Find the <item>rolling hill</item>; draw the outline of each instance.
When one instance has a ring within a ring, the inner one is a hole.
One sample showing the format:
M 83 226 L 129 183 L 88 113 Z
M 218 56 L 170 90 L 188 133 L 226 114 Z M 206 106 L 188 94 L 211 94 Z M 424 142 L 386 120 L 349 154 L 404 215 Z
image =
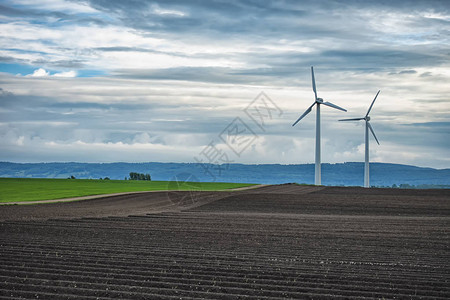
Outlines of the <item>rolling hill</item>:
M 73 162 L 65 163 L 22 163 L 0 162 L 0 177 L 49 178 L 66 178 L 72 175 L 77 178 L 94 179 L 108 177 L 112 179 L 124 179 L 131 172 L 150 173 L 153 180 L 183 180 L 209 182 L 214 181 L 223 182 L 275 184 L 293 182 L 309 184 L 314 183 L 314 164 L 289 165 L 269 164 L 250 165 L 242 164 L 233 164 L 222 166 L 193 163 L 161 163 L 157 162 L 139 163 L 77 163 Z M 410 185 L 421 186 L 432 185 L 450 188 L 450 169 L 441 169 L 425 168 L 407 165 L 380 163 L 371 163 L 371 185 L 375 186 Z M 349 162 L 336 164 L 322 164 L 322 181 L 324 185 L 349 186 L 363 186 L 363 163 Z

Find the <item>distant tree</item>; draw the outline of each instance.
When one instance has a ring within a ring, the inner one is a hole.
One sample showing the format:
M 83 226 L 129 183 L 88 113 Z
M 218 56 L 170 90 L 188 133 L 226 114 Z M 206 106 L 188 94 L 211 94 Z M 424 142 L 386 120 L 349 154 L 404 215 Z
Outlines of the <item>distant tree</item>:
M 110 178 L 108 177 L 106 177 L 102 180 L 110 180 Z
M 129 180 L 144 180 L 151 181 L 151 177 L 150 174 L 146 174 L 133 172 L 130 172 L 129 175 Z
M 76 179 L 72 174 L 69 178 L 68 176 L 68 179 Z

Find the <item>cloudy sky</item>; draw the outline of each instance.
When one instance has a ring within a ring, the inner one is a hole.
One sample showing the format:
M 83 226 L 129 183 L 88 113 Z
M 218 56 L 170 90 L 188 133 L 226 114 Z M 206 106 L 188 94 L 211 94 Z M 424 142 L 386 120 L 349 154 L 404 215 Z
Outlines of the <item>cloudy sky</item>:
M 327 107 L 322 108 L 322 162 L 335 163 L 364 160 L 364 128 L 362 123 L 338 123 L 338 119 L 364 116 L 377 91 L 381 91 L 371 113 L 373 127 L 381 144 L 371 139 L 371 161 L 408 164 L 436 168 L 450 168 L 450 1 L 267 1 L 245 0 L 208 1 L 78 0 L 0 0 L 0 161 L 29 162 L 69 161 L 88 162 L 140 162 L 151 161 L 172 162 L 219 161 L 224 158 L 237 163 L 314 163 L 315 110 L 293 128 L 292 124 L 313 102 L 310 66 L 314 66 L 319 97 L 348 109 L 346 113 Z

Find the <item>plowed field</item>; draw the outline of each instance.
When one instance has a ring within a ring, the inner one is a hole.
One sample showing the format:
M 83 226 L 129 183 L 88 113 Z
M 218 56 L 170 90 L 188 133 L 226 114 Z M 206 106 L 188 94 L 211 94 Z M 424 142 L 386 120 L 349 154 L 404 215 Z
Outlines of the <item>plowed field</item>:
M 189 299 L 193 298 L 214 299 L 343 298 L 450 299 L 450 190 L 411 190 L 320 187 L 281 185 L 236 192 L 206 192 L 144 193 L 75 202 L 0 207 L 0 299 L 32 298 L 87 299 Z

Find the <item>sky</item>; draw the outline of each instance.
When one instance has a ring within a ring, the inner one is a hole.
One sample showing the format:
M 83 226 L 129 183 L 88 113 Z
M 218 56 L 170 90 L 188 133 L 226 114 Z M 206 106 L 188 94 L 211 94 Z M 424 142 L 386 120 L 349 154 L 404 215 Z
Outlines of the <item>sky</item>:
M 322 106 L 322 163 L 364 162 L 364 122 L 339 122 L 338 119 L 364 117 L 377 91 L 381 91 L 371 111 L 371 124 L 381 144 L 370 138 L 370 160 L 374 162 L 397 163 L 442 169 L 450 166 L 450 1 L 267 1 L 245 0 L 208 1 L 74 0 L 0 0 L 0 161 L 28 162 L 178 162 L 303 164 L 314 162 L 315 132 L 315 109 L 293 128 L 292 123 L 315 101 L 311 83 L 311 66 L 314 66 L 318 96 L 344 108 L 345 112 Z

